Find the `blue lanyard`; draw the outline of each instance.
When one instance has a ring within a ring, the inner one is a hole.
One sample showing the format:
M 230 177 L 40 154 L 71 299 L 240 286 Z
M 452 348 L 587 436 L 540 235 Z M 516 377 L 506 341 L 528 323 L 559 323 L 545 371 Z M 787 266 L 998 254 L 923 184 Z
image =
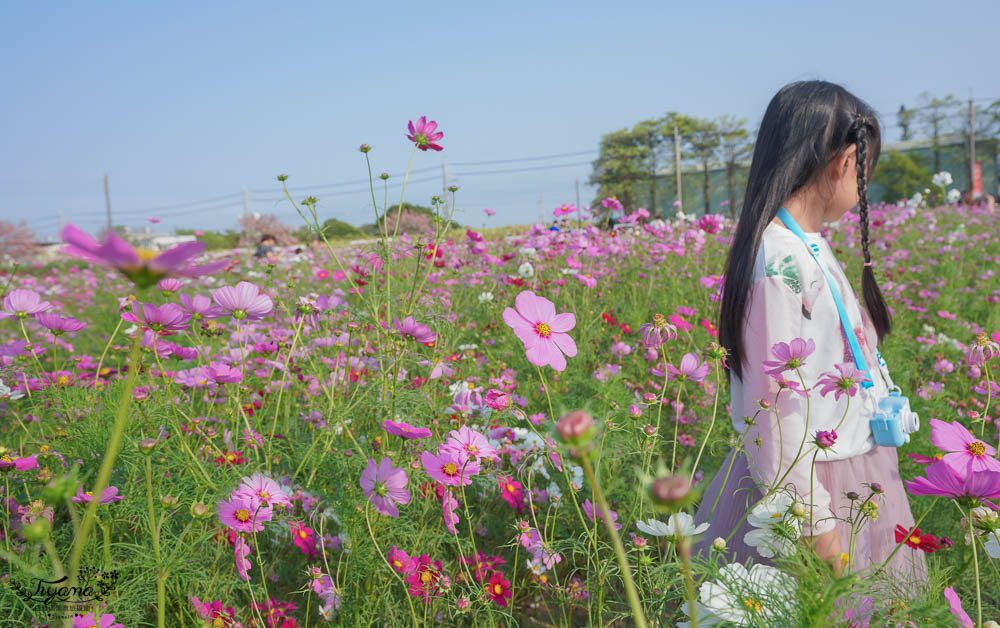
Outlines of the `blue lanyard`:
M 868 375 L 869 380 L 861 383 L 864 388 L 869 388 L 873 386 L 870 372 L 855 333 L 846 313 L 839 291 L 821 256 L 819 245 L 808 241 L 805 234 L 793 218 L 783 206 L 777 213 L 778 218 L 805 244 L 811 255 L 822 271 L 826 279 L 839 314 L 843 329 L 853 356 L 856 368 Z

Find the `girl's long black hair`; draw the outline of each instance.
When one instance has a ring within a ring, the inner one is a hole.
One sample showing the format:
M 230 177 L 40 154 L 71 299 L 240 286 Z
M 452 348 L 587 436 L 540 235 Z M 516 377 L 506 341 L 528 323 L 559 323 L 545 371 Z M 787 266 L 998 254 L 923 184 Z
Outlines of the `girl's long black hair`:
M 853 143 L 857 149 L 857 174 L 862 247 L 865 262 L 871 262 L 869 250 L 868 178 L 878 160 L 881 146 L 880 127 L 875 110 L 839 85 L 823 81 L 802 81 L 786 85 L 772 98 L 761 122 L 754 149 L 743 206 L 725 268 L 719 327 L 719 341 L 728 352 L 727 366 L 742 380 L 743 354 L 743 326 L 756 256 L 764 230 L 776 216 L 781 204 L 811 180 L 843 150 Z M 891 319 L 871 267 L 866 265 L 862 275 L 862 294 L 880 342 L 890 332 Z

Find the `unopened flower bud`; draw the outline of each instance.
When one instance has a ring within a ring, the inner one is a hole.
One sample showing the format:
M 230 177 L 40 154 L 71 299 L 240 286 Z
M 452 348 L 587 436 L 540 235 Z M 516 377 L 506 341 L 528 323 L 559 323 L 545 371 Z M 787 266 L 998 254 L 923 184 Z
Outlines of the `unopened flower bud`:
M 771 405 L 770 401 L 764 398 L 761 398 L 758 403 L 760 408 L 766 410 L 770 409 Z
M 657 432 L 657 428 L 655 426 L 647 424 L 644 428 L 644 433 L 650 436 L 654 436 Z
M 801 502 L 795 502 L 792 506 L 791 510 L 793 515 L 797 517 L 803 517 L 807 512 L 807 508 L 805 504 Z
M 367 153 L 371 150 L 371 146 L 367 144 L 362 144 L 359 150 L 363 153 Z
M 456 609 L 461 612 L 467 611 L 470 606 L 470 601 L 467 597 L 459 597 L 456 601 Z
M 633 540 L 633 544 L 636 548 L 641 550 L 646 549 L 647 545 L 647 541 L 644 537 L 636 536 Z
M 438 583 L 441 589 L 445 590 L 449 590 L 452 586 L 452 581 L 450 577 L 446 575 L 442 575 L 439 580 Z
M 725 539 L 721 537 L 717 537 L 712 544 L 714 550 L 721 552 L 725 551 L 727 548 L 727 544 Z
M 277 180 L 280 182 L 284 182 L 288 180 L 288 175 L 285 174 L 281 174 L 277 176 Z
M 872 492 L 880 495 L 884 493 L 884 489 L 881 484 L 872 482 L 870 485 Z
M 635 404 L 631 404 L 628 411 L 631 416 L 636 418 L 641 416 L 643 412 L 641 407 Z
M 853 491 L 846 492 L 846 496 L 849 500 L 853 501 L 858 500 L 860 496 L 857 492 Z
M 161 497 L 161 504 L 166 507 L 172 507 L 176 506 L 178 502 L 178 498 L 174 496 L 169 495 L 165 495 Z
M 568 443 L 575 444 L 585 440 L 587 435 L 591 432 L 594 424 L 593 416 L 581 410 L 574 410 L 567 413 L 560 418 L 556 425 L 556 429 L 561 438 Z
M 139 448 L 141 452 L 147 455 L 151 454 L 155 448 L 158 442 L 157 439 L 151 438 L 146 438 L 141 440 L 139 444 Z
M 206 504 L 198 502 L 196 502 L 191 505 L 190 512 L 193 518 L 202 518 L 213 513 L 210 508 Z
M 655 393 L 647 392 L 642 395 L 642 398 L 645 403 L 649 404 L 653 403 L 657 401 L 657 396 Z
M 388 180 L 390 176 L 388 173 L 384 172 L 379 175 L 380 179 L 384 180 Z
M 653 500 L 660 503 L 670 504 L 682 501 L 690 494 L 691 486 L 690 482 L 687 478 L 680 476 L 666 476 L 655 480 L 650 487 L 650 493 Z

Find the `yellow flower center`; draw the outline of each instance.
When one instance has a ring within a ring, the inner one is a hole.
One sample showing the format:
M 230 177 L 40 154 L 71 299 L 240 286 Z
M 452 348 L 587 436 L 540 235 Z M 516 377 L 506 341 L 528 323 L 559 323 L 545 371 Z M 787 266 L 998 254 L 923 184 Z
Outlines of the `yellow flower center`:
M 266 491 L 260 491 L 259 494 L 260 499 L 263 501 L 270 499 L 270 494 Z
M 420 577 L 421 581 L 425 584 L 429 583 L 432 579 L 432 575 L 430 571 L 423 571 Z
M 759 613 L 763 607 L 761 602 L 753 598 L 748 597 L 743 599 L 743 603 L 746 609 L 751 612 L 755 613 Z
M 516 488 L 513 484 L 508 484 L 506 488 L 508 492 L 515 492 Z
M 912 544 L 919 545 L 921 544 L 921 537 L 916 535 L 912 535 L 909 540 Z
M 502 588 L 501 584 L 498 583 L 493 586 L 493 589 L 494 595 L 502 595 L 503 591 L 503 586 Z
M 401 569 L 403 567 L 403 563 L 398 559 L 394 559 L 393 562 L 393 566 L 397 568 L 397 569 Z
M 972 441 L 967 447 L 968 452 L 974 456 L 979 457 L 985 455 L 986 451 L 986 447 L 984 443 L 980 441 Z
M 551 328 L 549 324 L 542 322 L 535 325 L 534 329 L 539 336 L 543 338 L 548 338 L 551 334 Z
M 308 537 L 308 533 L 304 530 L 300 530 L 298 534 L 301 539 L 307 539 Z
M 237 458 L 236 454 L 234 453 L 228 453 L 226 456 L 226 460 L 229 462 L 234 462 Z
M 93 497 L 93 493 L 90 491 L 86 491 L 85 494 L 86 496 Z
M 158 256 L 157 252 L 149 249 L 143 248 L 137 248 L 136 252 L 142 262 L 146 263 Z
M 214 628 L 225 628 L 225 621 L 222 617 L 218 617 L 214 619 L 213 624 L 212 624 Z
M 456 475 L 458 471 L 458 466 L 454 463 L 446 463 L 443 467 L 443 472 L 448 475 L 452 476 Z
M 62 375 L 57 378 L 57 383 L 61 385 L 65 385 L 69 383 L 69 379 L 68 376 Z
M 234 516 L 237 520 L 244 523 L 250 520 L 251 516 L 250 512 L 246 509 L 239 509 L 235 512 Z

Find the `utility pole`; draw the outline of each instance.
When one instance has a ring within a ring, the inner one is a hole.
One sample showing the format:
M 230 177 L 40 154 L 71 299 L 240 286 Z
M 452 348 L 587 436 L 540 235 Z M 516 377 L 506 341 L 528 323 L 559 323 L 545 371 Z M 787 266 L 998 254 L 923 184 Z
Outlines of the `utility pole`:
M 442 160 L 442 179 L 443 183 L 442 192 L 442 198 L 444 202 L 443 208 L 445 216 L 449 215 L 448 206 L 449 208 L 449 193 L 448 189 L 449 185 L 448 180 L 447 164 L 445 160 Z
M 580 210 L 580 194 L 579 181 L 578 178 L 575 182 L 576 199 L 576 203 L 578 214 Z
M 682 211 L 683 207 L 682 200 L 682 177 L 680 161 L 681 156 L 680 147 L 680 140 L 678 128 L 675 124 L 673 129 L 674 145 L 674 150 L 675 170 L 677 194 L 678 211 Z
M 112 223 L 111 204 L 109 182 L 109 177 L 106 172 L 104 175 L 104 189 L 106 201 L 107 223 L 108 232 L 112 230 Z
M 249 195 L 246 186 L 243 186 L 242 193 L 243 217 L 247 216 L 249 212 Z
M 970 139 L 969 144 L 970 157 L 969 164 L 968 183 L 969 197 L 972 198 L 972 194 L 976 159 L 975 115 L 975 109 L 972 95 L 972 91 L 970 88 L 969 109 L 969 135 Z

